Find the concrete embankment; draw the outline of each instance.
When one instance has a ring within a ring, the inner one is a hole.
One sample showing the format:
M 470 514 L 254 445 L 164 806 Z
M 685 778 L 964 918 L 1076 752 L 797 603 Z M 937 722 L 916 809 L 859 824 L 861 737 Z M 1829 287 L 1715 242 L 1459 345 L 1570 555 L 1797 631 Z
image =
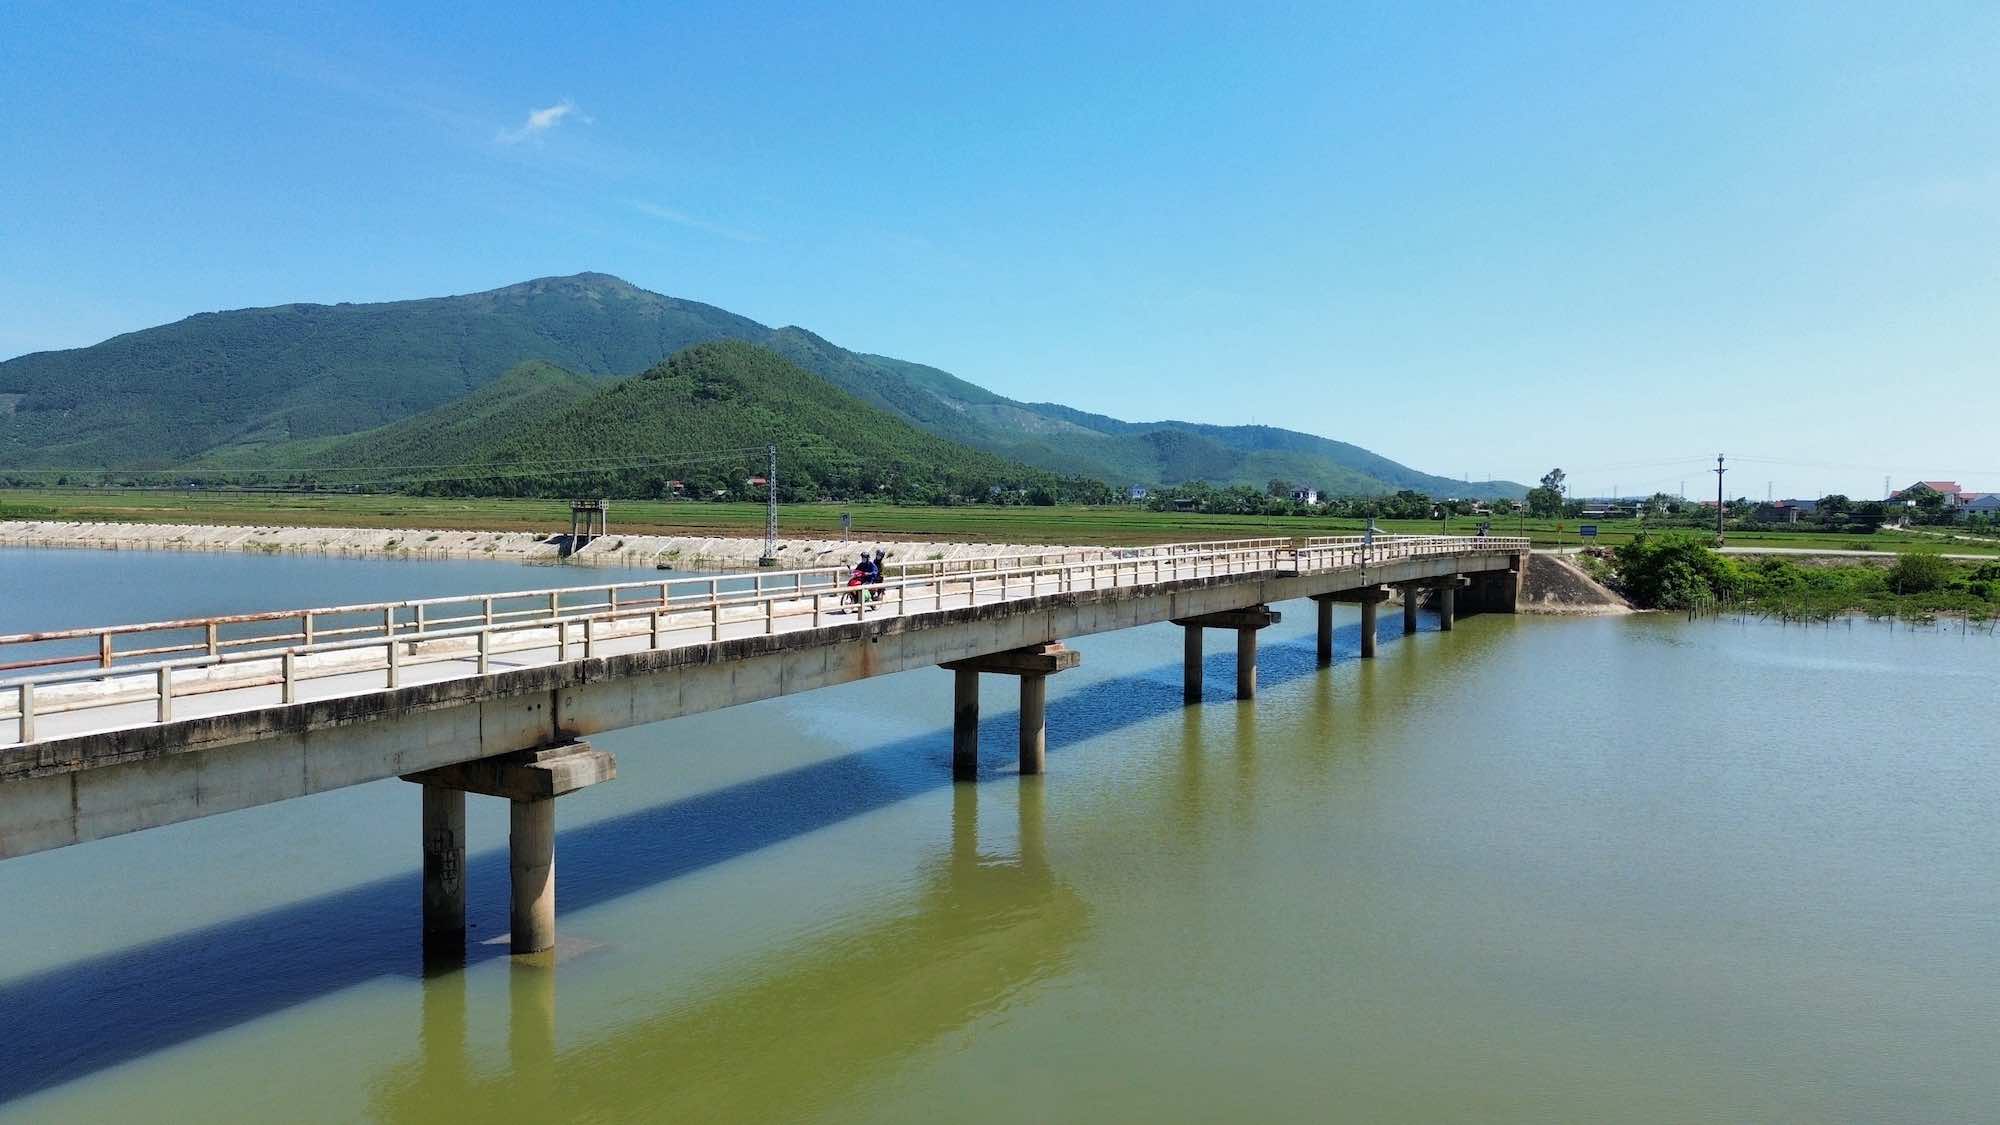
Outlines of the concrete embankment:
M 565 558 L 566 534 L 489 531 L 228 526 L 40 521 L 0 521 L 0 547 L 92 548 L 122 550 L 238 551 L 259 553 L 427 559 L 482 559 L 620 567 L 666 567 L 691 570 L 754 568 L 765 547 L 762 538 L 632 535 L 611 534 L 597 537 Z M 781 568 L 796 569 L 853 562 L 862 549 L 883 548 L 887 563 L 906 563 L 1011 554 L 1087 556 L 1096 549 L 1059 546 L 957 542 L 901 542 L 862 540 L 779 539 L 777 556 Z
M 1522 576 L 1518 599 L 1518 612 L 1563 615 L 1600 615 L 1633 613 L 1636 609 L 1622 595 L 1598 582 L 1568 560 L 1551 554 L 1537 553 L 1529 556 Z

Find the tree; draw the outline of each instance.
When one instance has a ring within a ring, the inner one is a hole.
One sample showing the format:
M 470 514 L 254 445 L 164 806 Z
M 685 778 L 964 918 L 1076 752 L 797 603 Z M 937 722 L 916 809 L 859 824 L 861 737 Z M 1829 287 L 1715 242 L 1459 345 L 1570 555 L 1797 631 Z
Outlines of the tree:
M 1538 487 L 1530 490 L 1527 499 L 1530 514 L 1541 517 L 1561 515 L 1563 507 L 1563 492 L 1566 475 L 1560 468 L 1555 468 L 1543 476 Z
M 1274 478 L 1267 482 L 1266 495 L 1275 498 L 1288 499 L 1292 491 L 1291 481 Z

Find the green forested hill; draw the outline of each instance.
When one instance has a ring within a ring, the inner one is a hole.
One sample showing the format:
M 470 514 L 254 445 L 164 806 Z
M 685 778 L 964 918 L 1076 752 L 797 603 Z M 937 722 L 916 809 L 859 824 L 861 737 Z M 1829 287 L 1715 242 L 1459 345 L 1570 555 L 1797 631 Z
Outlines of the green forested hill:
M 541 359 L 584 374 L 624 375 L 640 371 L 693 342 L 768 333 L 763 326 L 713 307 L 648 293 L 604 274 L 538 280 L 472 295 L 372 304 L 302 304 L 202 314 L 81 349 L 33 354 L 0 363 L 0 393 L 21 394 L 11 414 L 0 416 L 0 465 L 169 466 L 218 449 L 353 433 L 393 422 L 465 396 L 526 360 Z
M 428 465 L 443 461 L 459 467 L 447 471 L 409 473 L 407 485 L 418 491 L 507 495 L 589 493 L 663 496 L 679 480 L 689 495 L 742 491 L 745 479 L 765 472 L 767 443 L 781 447 L 781 490 L 786 497 L 853 496 L 887 492 L 900 496 L 969 495 L 1002 488 L 1050 487 L 1050 476 L 926 433 L 787 361 L 769 349 L 737 341 L 718 341 L 690 347 L 638 376 L 610 382 L 583 379 L 544 366 L 520 369 L 495 385 L 518 384 L 511 392 L 475 396 L 485 407 L 483 421 L 469 425 L 450 407 L 313 451 L 316 465 L 354 467 L 325 473 L 323 479 L 336 483 L 349 473 L 371 480 L 382 465 Z
M 451 402 L 386 426 L 348 436 L 226 448 L 202 459 L 203 466 L 282 471 L 291 476 L 309 468 L 330 470 L 319 475 L 328 481 L 392 479 L 423 474 L 443 475 L 443 467 L 470 463 L 500 437 L 534 427 L 561 410 L 592 395 L 612 381 L 611 377 L 581 375 L 539 360 L 522 363 L 493 382 Z
M 71 351 L 36 353 L 0 363 L 0 467 L 166 468 L 188 464 L 252 465 L 275 459 L 301 465 L 305 452 L 343 445 L 333 439 L 398 423 L 463 400 L 476 417 L 494 404 L 471 396 L 526 360 L 540 360 L 579 375 L 615 376 L 641 371 L 691 344 L 725 339 L 759 343 L 853 396 L 931 434 L 1050 472 L 1088 476 L 1115 484 L 1174 484 L 1194 479 L 1259 485 L 1276 477 L 1338 493 L 1390 492 L 1400 488 L 1466 496 L 1524 495 L 1524 487 L 1510 482 L 1462 482 L 1417 471 L 1353 445 L 1271 427 L 1224 427 L 1182 422 L 1131 423 L 1052 404 L 1019 402 L 922 364 L 850 351 L 795 326 L 774 329 L 715 307 L 651 293 L 606 274 L 546 278 L 471 295 L 374 304 L 294 305 L 204 314 Z M 443 414 L 421 425 L 445 425 Z

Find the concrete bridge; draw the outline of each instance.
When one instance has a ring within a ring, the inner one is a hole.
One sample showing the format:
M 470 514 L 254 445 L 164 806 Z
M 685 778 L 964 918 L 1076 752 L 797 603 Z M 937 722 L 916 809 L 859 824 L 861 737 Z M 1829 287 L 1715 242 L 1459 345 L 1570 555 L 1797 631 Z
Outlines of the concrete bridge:
M 0 637 L 0 859 L 396 776 L 422 784 L 425 946 L 442 954 L 464 948 L 464 794 L 471 792 L 510 800 L 511 945 L 519 953 L 554 945 L 554 798 L 615 776 L 615 762 L 583 740 L 589 735 L 930 665 L 954 672 L 954 776 L 970 780 L 977 762 L 978 676 L 999 673 L 1021 681 L 1020 769 L 1033 774 L 1044 768 L 1046 679 L 1081 660 L 1068 639 L 1168 620 L 1184 626 L 1186 699 L 1200 701 L 1204 631 L 1235 631 L 1238 698 L 1255 696 L 1257 632 L 1279 619 L 1276 603 L 1314 600 L 1321 662 L 1333 659 L 1332 605 L 1346 600 L 1362 607 L 1361 657 L 1374 656 L 1377 607 L 1400 590 L 1406 631 L 1416 630 L 1419 596 L 1430 594 L 1445 630 L 1461 612 L 1513 611 L 1527 541 L 1507 538 L 1383 536 L 1243 540 L 906 564 L 865 590 L 849 589 L 843 568 L 632 583 L 281 611 Z

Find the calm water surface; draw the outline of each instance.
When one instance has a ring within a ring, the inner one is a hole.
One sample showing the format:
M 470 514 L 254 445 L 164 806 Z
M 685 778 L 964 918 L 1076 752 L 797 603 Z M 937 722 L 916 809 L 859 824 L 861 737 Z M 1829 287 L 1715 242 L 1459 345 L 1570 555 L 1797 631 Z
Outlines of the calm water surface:
M 1050 773 L 1024 782 L 1013 774 L 1011 683 L 989 676 L 986 777 L 974 787 L 949 782 L 949 676 L 928 670 L 599 737 L 619 757 L 619 780 L 563 799 L 558 816 L 562 957 L 553 968 L 516 963 L 488 941 L 506 930 L 505 805 L 468 799 L 473 953 L 466 969 L 425 980 L 417 956 L 418 791 L 389 781 L 0 863 L 0 1119 L 42 1122 L 140 1120 L 768 1120 L 1991 1121 L 2000 1102 L 2000 739 L 1992 723 L 2000 640 L 1857 625 L 1810 630 L 1709 622 L 1472 617 L 1453 633 L 1386 638 L 1378 661 L 1354 660 L 1356 619 L 1343 618 L 1337 666 L 1314 668 L 1309 606 L 1286 620 L 1264 636 L 1262 697 L 1236 704 L 1226 652 L 1212 658 L 1206 707 L 1180 706 L 1179 637 L 1170 625 L 1077 640 L 1086 663 L 1050 683 Z M 616 572 L 251 556 L 0 551 L 0 631 L 614 578 Z

